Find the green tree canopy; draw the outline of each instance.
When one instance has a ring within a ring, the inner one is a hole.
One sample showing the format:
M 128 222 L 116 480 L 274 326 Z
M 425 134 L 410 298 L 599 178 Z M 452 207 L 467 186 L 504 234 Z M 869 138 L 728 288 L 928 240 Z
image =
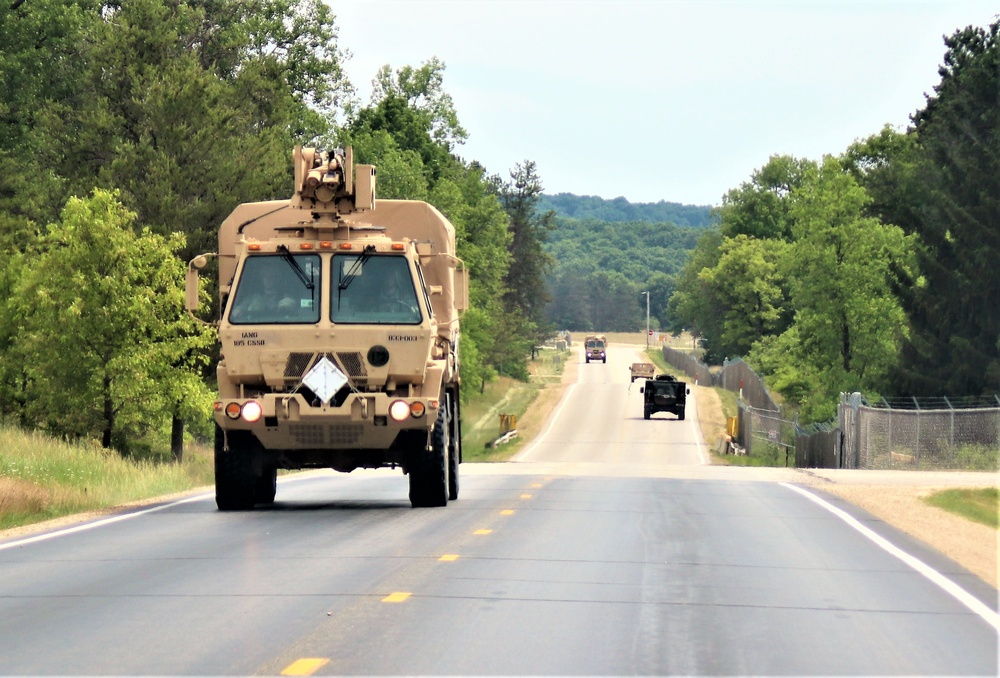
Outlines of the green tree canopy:
M 900 286 L 912 328 L 896 377 L 896 390 L 917 395 L 975 395 L 1000 392 L 1000 269 L 995 265 L 1000 246 L 1000 73 L 1000 20 L 985 28 L 966 27 L 947 38 L 944 65 L 940 68 L 941 81 L 924 109 L 913 116 L 920 149 L 915 172 L 906 184 L 906 194 L 919 197 L 905 227 L 919 237 L 919 278 L 913 277 Z
M 207 414 L 210 396 L 195 372 L 173 370 L 188 355 L 200 355 L 214 339 L 190 320 L 183 308 L 184 267 L 175 253 L 184 243 L 180 234 L 165 238 L 144 229 L 138 234 L 133 230 L 135 215 L 122 206 L 111 193 L 97 189 L 90 199 L 70 199 L 59 222 L 49 225 L 38 255 L 16 283 L 12 314 L 21 329 L 4 361 L 8 373 L 20 366 L 26 391 L 25 418 L 61 435 L 98 437 L 106 448 L 115 445 L 123 451 L 147 430 L 165 422 L 174 409 L 177 394 L 183 392 L 191 413 Z

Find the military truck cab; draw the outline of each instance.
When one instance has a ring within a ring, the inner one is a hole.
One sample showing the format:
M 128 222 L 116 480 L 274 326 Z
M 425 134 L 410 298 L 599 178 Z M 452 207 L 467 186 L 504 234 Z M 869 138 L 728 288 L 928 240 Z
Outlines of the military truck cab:
M 275 501 L 277 469 L 329 468 L 346 473 L 358 468 L 400 468 L 408 475 L 412 506 L 443 506 L 458 497 L 458 467 L 461 460 L 459 346 L 459 314 L 468 305 L 468 275 L 456 253 L 455 227 L 436 209 L 423 201 L 375 200 L 375 172 L 372 166 L 354 166 L 351 150 L 330 152 L 295 148 L 295 191 L 291 199 L 240 204 L 219 227 L 219 252 L 196 257 L 189 266 L 187 307 L 192 313 L 199 308 L 198 272 L 210 257 L 218 257 L 220 316 L 217 322 L 220 357 L 216 372 L 219 391 L 214 413 L 216 425 L 215 460 L 216 501 L 220 510 L 243 510 Z
M 590 335 L 586 337 L 584 349 L 585 353 L 585 360 L 587 364 L 593 360 L 599 360 L 603 363 L 607 363 L 607 356 L 606 352 L 607 346 L 607 338 L 603 335 Z
M 686 396 L 690 391 L 685 382 L 678 381 L 672 375 L 658 375 L 653 379 L 647 379 L 640 391 L 644 396 L 644 419 L 650 419 L 651 415 L 660 412 L 667 412 L 675 414 L 678 420 L 683 420 L 685 416 Z

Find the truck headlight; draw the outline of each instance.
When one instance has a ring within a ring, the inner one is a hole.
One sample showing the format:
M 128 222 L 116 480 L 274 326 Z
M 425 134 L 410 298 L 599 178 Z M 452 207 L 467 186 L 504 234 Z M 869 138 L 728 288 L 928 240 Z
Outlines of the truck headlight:
M 394 421 L 401 422 L 408 418 L 411 413 L 410 405 L 405 401 L 401 400 L 397 400 L 392 402 L 389 408 L 389 415 Z
M 245 403 L 242 408 L 242 416 L 244 420 L 250 423 L 258 421 L 262 415 L 262 406 L 256 401 L 251 400 Z

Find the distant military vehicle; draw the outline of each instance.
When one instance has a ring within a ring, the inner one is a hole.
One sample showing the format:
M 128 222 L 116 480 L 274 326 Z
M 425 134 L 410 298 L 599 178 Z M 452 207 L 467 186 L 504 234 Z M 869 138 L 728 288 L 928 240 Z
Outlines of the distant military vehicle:
M 639 392 L 644 394 L 644 419 L 650 419 L 651 415 L 658 412 L 669 412 L 675 414 L 679 420 L 685 419 L 686 395 L 691 392 L 685 382 L 679 381 L 671 375 L 658 375 L 653 379 L 647 379 Z
M 647 378 L 652 379 L 655 375 L 655 367 L 653 364 L 644 362 L 637 362 L 630 365 L 631 381 L 633 382 L 638 378 Z
M 411 506 L 443 506 L 458 497 L 458 467 L 462 457 L 460 432 L 459 311 L 467 306 L 467 272 L 456 254 L 454 228 L 438 210 L 423 201 L 375 200 L 375 167 L 353 164 L 352 152 L 294 148 L 294 193 L 291 199 L 240 204 L 219 227 L 219 253 L 196 257 L 188 268 L 187 305 L 192 313 L 198 309 L 198 272 L 211 256 L 218 256 L 221 316 L 217 322 L 221 356 L 217 369 L 219 395 L 215 405 L 215 487 L 219 510 L 243 510 L 275 501 L 277 469 L 330 468 L 347 473 L 357 468 L 399 467 L 408 475 Z
M 585 340 L 585 360 L 588 364 L 592 360 L 600 360 L 605 364 L 607 360 L 606 350 L 607 346 L 607 340 L 605 335 L 588 335 Z

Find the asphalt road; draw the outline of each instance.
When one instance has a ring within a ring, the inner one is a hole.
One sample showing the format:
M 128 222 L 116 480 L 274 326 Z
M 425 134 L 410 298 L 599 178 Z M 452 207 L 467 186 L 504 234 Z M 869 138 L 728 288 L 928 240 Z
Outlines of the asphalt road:
M 629 385 L 630 350 L 620 349 L 604 364 L 579 365 L 578 375 L 540 439 L 512 463 L 463 465 L 461 498 L 442 509 L 409 509 L 406 478 L 397 472 L 315 473 L 281 479 L 274 509 L 220 514 L 210 496 L 199 496 L 57 531 L 0 542 L 0 675 L 463 674 L 998 675 L 997 591 L 870 517 L 855 522 L 842 502 L 796 487 L 794 472 L 706 467 L 692 397 L 685 422 L 663 413 L 644 422 L 638 385 Z

